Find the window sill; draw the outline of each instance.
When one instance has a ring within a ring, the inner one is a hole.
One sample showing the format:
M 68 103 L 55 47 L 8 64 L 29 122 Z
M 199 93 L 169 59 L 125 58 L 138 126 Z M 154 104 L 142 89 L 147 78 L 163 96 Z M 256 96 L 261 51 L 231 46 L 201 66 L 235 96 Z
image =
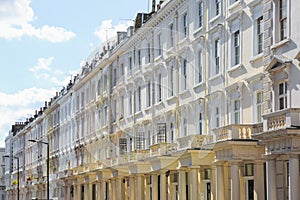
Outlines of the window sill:
M 149 107 L 145 108 L 145 112 L 148 113 L 149 113 L 150 109 L 151 111 L 151 106 L 147 106 Z
M 126 118 L 130 121 L 132 121 L 134 117 L 134 115 L 132 114 L 130 115 Z
M 213 81 L 222 77 L 221 73 L 218 74 L 213 76 L 209 78 L 209 81 Z
M 135 117 L 141 117 L 142 115 L 142 111 L 138 111 L 135 113 Z
M 157 108 L 163 107 L 163 102 L 161 100 L 159 103 L 158 101 L 155 105 L 156 109 Z
M 238 64 L 232 67 L 227 70 L 227 73 L 231 73 L 237 70 L 240 70 L 241 69 L 243 65 L 242 64 Z
M 176 97 L 173 95 L 171 96 L 166 100 L 169 105 L 175 103 Z
M 279 42 L 278 42 L 275 44 L 271 46 L 271 50 L 273 51 L 277 49 L 278 48 L 283 47 L 281 46 L 287 45 L 292 41 L 290 40 L 292 39 L 288 38 L 283 40 Z
M 193 32 L 193 34 L 194 36 L 201 32 L 203 30 L 203 26 L 202 26 L 198 28 Z
M 217 15 L 211 19 L 210 18 L 209 23 L 213 23 L 219 19 L 220 18 L 220 14 Z
M 175 53 L 175 49 L 174 46 L 171 46 L 166 52 L 167 55 L 171 55 Z
M 204 82 L 203 81 L 201 82 L 196 84 L 193 88 L 195 90 L 199 89 L 201 87 L 205 86 Z
M 183 98 L 187 97 L 190 93 L 188 89 L 186 89 L 181 92 L 179 94 L 180 97 Z
M 178 44 L 180 48 L 182 48 L 188 44 L 189 40 L 186 36 L 185 38 L 182 38 L 184 39 L 180 40 Z
M 258 54 L 250 58 L 250 63 L 252 63 L 257 62 L 257 61 L 262 59 L 263 57 L 263 53 L 259 53 L 261 54 Z
M 159 62 L 162 61 L 162 55 L 157 56 L 154 60 L 155 62 Z
M 239 0 L 230 5 L 228 9 L 230 13 L 231 12 L 235 12 L 233 11 L 238 10 L 242 8 L 241 6 L 242 4 L 241 0 Z

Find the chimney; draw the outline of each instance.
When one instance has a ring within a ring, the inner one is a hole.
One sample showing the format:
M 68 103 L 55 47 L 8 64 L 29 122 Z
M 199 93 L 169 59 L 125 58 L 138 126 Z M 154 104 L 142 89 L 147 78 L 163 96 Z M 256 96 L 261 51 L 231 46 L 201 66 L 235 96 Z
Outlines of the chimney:
M 156 0 L 152 0 L 152 13 L 156 12 L 155 11 L 156 4 Z
M 35 112 L 34 118 L 37 118 L 38 114 L 38 111 L 36 109 Z

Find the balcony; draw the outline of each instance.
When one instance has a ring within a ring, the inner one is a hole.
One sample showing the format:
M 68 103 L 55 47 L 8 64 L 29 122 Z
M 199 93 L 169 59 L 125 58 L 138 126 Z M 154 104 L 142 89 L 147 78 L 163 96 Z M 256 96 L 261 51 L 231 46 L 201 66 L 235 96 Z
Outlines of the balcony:
M 212 136 L 208 135 L 187 135 L 189 136 L 182 137 L 177 139 L 179 148 L 180 150 L 185 149 L 199 148 L 204 145 L 210 143 L 212 140 Z
M 274 112 L 267 114 L 263 116 L 264 130 L 265 131 L 274 131 L 276 130 L 289 128 L 298 127 L 300 126 L 300 109 L 298 108 L 290 108 L 292 109 L 287 109 Z
M 213 130 L 215 132 L 216 136 L 216 140 L 217 142 L 222 141 L 238 139 L 239 140 L 243 139 L 247 140 L 252 139 L 252 134 L 256 134 L 257 133 L 262 132 L 262 124 L 252 124 L 254 125 L 248 124 L 232 124 L 223 127 L 217 128 Z
M 73 171 L 71 170 L 65 170 L 58 173 L 58 178 L 60 179 L 72 176 L 73 175 Z
M 131 162 L 142 160 L 143 160 L 149 157 L 150 155 L 150 150 L 135 150 L 131 152 L 128 155 L 128 161 Z
M 91 164 L 86 164 L 83 168 L 83 172 L 89 172 L 97 169 L 98 167 L 98 163 L 89 163 Z
M 177 149 L 177 144 L 175 143 L 159 143 L 157 144 L 151 145 L 150 148 L 150 155 L 151 157 L 158 156 L 168 155 L 169 154 Z
M 79 166 L 75 168 L 74 167 L 73 174 L 74 175 L 78 175 L 83 172 L 83 166 Z

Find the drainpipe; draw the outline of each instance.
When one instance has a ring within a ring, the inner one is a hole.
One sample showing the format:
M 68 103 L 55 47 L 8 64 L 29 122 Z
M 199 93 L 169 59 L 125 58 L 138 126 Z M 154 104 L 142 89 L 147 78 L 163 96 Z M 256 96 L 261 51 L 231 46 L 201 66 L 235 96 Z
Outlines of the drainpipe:
M 151 88 L 151 110 L 152 126 L 152 139 L 156 137 L 153 137 L 155 133 L 154 129 L 155 127 L 154 123 L 156 122 L 153 120 L 155 116 L 155 106 L 154 108 L 155 100 L 155 92 L 154 88 L 155 86 L 154 79 L 154 75 L 152 70 L 150 78 Z M 151 61 L 150 61 L 154 66 L 154 50 L 155 52 L 154 43 L 154 31 L 152 27 L 152 40 L 151 57 Z M 155 0 L 154 2 L 154 11 L 155 9 Z M 152 144 L 155 144 L 155 141 L 152 141 Z
M 175 92 L 176 96 L 175 113 L 175 134 L 177 140 L 179 137 L 179 63 L 178 46 L 179 35 L 178 18 L 178 13 L 176 10 L 175 17 L 175 24 L 176 28 L 175 35 Z
M 207 135 L 209 135 L 209 107 L 208 109 L 209 87 L 208 83 L 209 75 L 209 71 L 208 67 L 206 67 L 205 70 L 205 97 L 204 101 L 205 107 L 204 105 L 205 113 L 205 127 Z M 209 64 L 208 43 L 209 33 L 208 35 L 209 19 L 209 10 L 207 5 L 206 7 L 206 22 L 204 43 L 205 49 L 205 56 L 206 66 L 209 66 Z M 208 3 L 207 1 L 206 3 Z

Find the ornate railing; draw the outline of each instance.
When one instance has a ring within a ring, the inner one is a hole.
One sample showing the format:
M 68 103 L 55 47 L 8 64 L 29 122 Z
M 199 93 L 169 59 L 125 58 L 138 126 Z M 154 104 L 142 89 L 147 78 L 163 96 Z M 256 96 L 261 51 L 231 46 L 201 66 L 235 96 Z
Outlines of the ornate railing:
M 220 141 L 236 139 L 252 139 L 252 134 L 258 133 L 263 131 L 261 122 L 260 124 L 248 125 L 250 124 L 233 124 L 229 125 L 214 129 L 213 131 L 215 132 L 216 137 L 216 141 Z
M 178 149 L 198 148 L 202 147 L 204 145 L 209 144 L 212 140 L 212 136 L 208 135 L 202 135 L 196 134 L 198 135 L 190 135 L 183 137 L 177 139 L 178 143 Z
M 287 109 L 269 113 L 264 115 L 263 117 L 264 121 L 264 131 L 273 131 L 275 130 L 288 128 L 295 127 L 299 127 L 300 125 L 300 109 L 298 108 L 290 108 L 292 109 Z

